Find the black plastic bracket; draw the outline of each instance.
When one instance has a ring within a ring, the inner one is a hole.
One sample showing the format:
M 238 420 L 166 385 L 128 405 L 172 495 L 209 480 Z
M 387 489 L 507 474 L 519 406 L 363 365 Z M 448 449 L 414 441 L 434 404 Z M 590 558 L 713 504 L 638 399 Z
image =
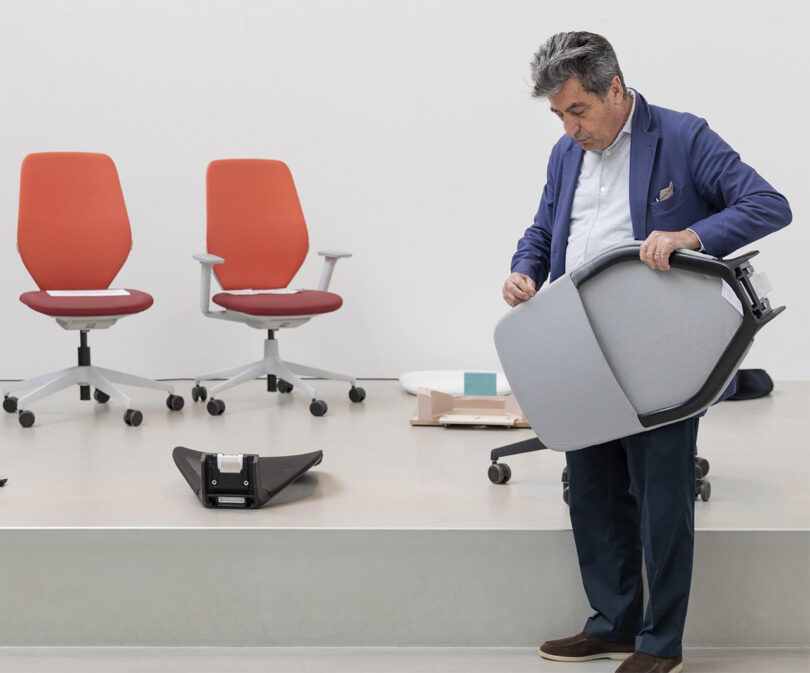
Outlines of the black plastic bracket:
M 173 450 L 173 459 L 181 473 L 204 506 L 212 508 L 226 508 L 247 509 L 260 507 L 300 477 L 311 468 L 322 461 L 323 451 L 317 451 L 312 453 L 278 457 L 263 457 L 253 454 L 222 454 L 201 452 L 178 446 Z

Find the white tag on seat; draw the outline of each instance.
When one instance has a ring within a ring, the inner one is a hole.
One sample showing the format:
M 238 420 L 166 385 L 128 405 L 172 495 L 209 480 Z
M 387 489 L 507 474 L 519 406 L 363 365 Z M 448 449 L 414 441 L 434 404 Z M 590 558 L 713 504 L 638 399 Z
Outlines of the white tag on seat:
M 233 295 L 250 295 L 273 294 L 294 294 L 300 292 L 298 289 L 282 288 L 276 289 L 257 289 L 226 290 L 226 293 Z
M 53 290 L 47 291 L 47 294 L 54 297 L 98 297 L 121 296 L 129 296 L 131 293 L 124 289 L 103 289 L 99 290 Z

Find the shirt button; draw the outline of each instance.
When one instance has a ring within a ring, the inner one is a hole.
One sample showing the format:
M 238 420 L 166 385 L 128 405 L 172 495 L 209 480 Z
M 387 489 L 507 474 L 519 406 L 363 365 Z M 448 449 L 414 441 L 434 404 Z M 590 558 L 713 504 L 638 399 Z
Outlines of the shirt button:
M 601 189 L 601 193 L 602 192 L 604 193 L 606 190 L 605 186 L 604 188 L 603 186 Z

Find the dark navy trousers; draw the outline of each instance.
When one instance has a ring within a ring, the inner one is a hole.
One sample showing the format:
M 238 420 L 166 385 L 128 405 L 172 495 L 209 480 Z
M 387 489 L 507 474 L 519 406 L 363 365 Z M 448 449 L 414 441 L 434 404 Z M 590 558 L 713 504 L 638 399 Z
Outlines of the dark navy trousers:
M 635 649 L 660 657 L 680 656 L 692 574 L 694 539 L 695 465 L 698 418 L 691 418 L 615 441 L 567 453 L 570 515 L 586 595 L 595 613 L 586 623 L 584 630 L 593 636 L 608 641 L 635 644 Z M 649 592 L 647 608 L 643 609 L 642 557 L 645 563 Z

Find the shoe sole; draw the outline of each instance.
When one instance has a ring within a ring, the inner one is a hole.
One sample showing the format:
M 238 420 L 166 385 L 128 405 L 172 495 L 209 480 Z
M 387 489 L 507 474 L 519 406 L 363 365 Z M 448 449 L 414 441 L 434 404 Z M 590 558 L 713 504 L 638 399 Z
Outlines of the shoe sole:
M 545 652 L 541 649 L 537 651 L 541 657 L 550 660 L 564 662 L 579 662 L 600 659 L 607 659 L 623 661 L 631 656 L 634 652 L 620 653 L 622 652 L 610 653 L 601 653 L 580 657 L 569 657 L 550 654 Z M 681 669 L 674 669 L 669 673 L 678 673 L 683 670 L 681 665 Z

